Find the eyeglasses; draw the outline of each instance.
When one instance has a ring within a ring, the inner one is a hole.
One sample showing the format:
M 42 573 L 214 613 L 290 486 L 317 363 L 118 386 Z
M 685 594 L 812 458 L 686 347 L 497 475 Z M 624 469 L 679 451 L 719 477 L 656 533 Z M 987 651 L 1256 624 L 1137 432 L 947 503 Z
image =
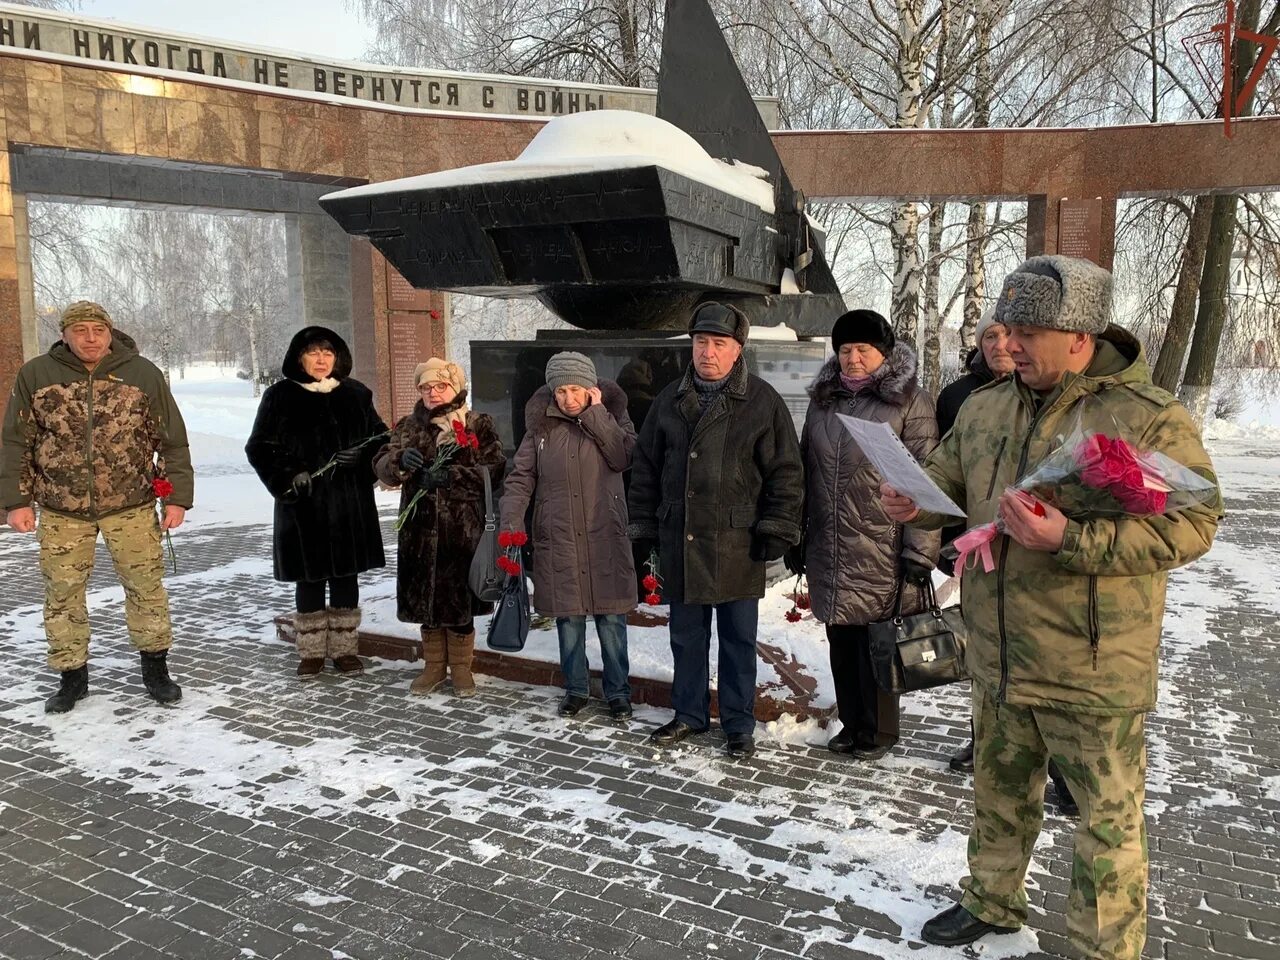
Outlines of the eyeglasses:
M 436 381 L 420 385 L 419 389 L 425 392 L 432 393 L 443 392 L 453 386 L 447 381 Z

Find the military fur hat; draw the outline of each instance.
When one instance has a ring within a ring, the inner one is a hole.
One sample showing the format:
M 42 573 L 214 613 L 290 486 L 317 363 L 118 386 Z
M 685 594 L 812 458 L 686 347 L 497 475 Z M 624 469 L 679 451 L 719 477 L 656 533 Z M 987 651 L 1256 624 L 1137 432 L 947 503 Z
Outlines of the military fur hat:
M 91 301 L 81 300 L 73 303 L 66 307 L 61 316 L 61 329 L 64 330 L 75 323 L 84 322 L 93 322 L 102 323 L 112 330 L 113 324 L 108 312 L 99 304 Z
M 1057 255 L 1030 257 L 1004 280 L 996 305 L 993 321 L 1010 326 L 1027 326 L 1100 335 L 1111 322 L 1112 278 L 1110 272 L 1088 260 Z

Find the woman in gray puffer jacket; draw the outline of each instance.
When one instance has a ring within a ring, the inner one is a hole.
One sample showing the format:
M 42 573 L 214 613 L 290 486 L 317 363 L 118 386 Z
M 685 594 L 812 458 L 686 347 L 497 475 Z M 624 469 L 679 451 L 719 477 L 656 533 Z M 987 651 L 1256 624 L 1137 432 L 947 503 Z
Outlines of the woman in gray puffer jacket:
M 625 615 L 636 606 L 637 584 L 627 527 L 627 513 L 622 474 L 629 467 L 637 434 L 627 412 L 628 396 L 611 380 L 598 380 L 592 360 L 577 352 L 555 354 L 546 365 L 546 385 L 535 392 L 526 405 L 526 432 L 503 490 L 502 529 L 522 530 L 528 505 L 534 503 L 532 523 L 534 607 L 542 614 L 556 617 L 566 694 L 558 709 L 559 716 L 573 717 L 588 703 L 589 671 L 586 650 L 586 619 L 593 616 L 602 652 L 604 693 L 612 720 L 624 721 L 632 715 Z
M 898 697 L 880 691 L 871 672 L 868 624 L 891 618 L 901 590 L 903 614 L 919 613 L 927 604 L 924 588 L 937 557 L 940 534 L 897 525 L 882 512 L 879 494 L 881 479 L 836 414 L 889 424 L 911 453 L 921 462 L 939 440 L 933 399 L 918 385 L 915 351 L 909 344 L 896 342 L 888 322 L 874 311 L 858 310 L 841 315 L 832 328 L 832 356 L 808 389 L 811 398 L 801 439 L 806 475 L 805 535 L 800 548 L 789 554 L 788 564 L 795 572 L 806 571 L 815 618 L 825 623 L 842 730 L 827 744 L 832 751 L 869 760 L 882 756 L 897 741 L 899 721 Z

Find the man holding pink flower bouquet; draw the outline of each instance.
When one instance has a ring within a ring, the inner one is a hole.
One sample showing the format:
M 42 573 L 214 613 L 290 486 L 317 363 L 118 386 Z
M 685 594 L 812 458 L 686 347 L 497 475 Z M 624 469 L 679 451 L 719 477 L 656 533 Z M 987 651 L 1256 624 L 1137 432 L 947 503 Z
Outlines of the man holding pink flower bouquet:
M 926 923 L 921 936 L 928 943 L 957 946 L 1020 928 L 1028 918 L 1024 876 L 1043 818 L 1043 788 L 1049 759 L 1062 770 L 1080 807 L 1067 919 L 1070 940 L 1084 958 L 1139 960 L 1146 937 L 1147 845 L 1142 807 L 1145 790 L 1144 714 L 1155 707 L 1160 634 L 1168 572 L 1208 552 L 1223 508 L 1217 479 L 1194 422 L 1175 398 L 1152 384 L 1140 344 L 1111 321 L 1111 275 L 1091 262 L 1062 256 L 1038 256 L 1025 261 L 1001 286 L 994 319 L 1008 327 L 1015 375 L 976 390 L 962 406 L 953 429 L 925 462 L 932 480 L 967 512 L 970 529 L 956 541 L 968 643 L 965 663 L 973 681 L 975 815 L 960 902 Z M 929 529 L 943 526 L 948 518 L 924 512 L 886 483 L 881 492 L 886 513 L 898 521 Z

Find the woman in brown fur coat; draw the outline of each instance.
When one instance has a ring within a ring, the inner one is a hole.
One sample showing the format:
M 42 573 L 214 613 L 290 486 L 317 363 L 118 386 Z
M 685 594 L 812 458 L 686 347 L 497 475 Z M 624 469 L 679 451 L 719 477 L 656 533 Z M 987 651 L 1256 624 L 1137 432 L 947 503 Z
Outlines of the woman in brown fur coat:
M 397 576 L 398 619 L 421 624 L 425 667 L 411 685 L 411 693 L 425 696 L 444 682 L 447 669 L 459 697 L 476 693 L 471 668 L 474 645 L 473 616 L 493 609 L 477 600 L 468 587 L 468 570 L 483 529 L 484 495 L 482 468 L 487 466 L 494 489 L 499 488 L 506 461 L 491 417 L 468 410 L 465 376 L 458 365 L 435 357 L 417 366 L 415 374 L 421 398 L 412 412 L 397 424 L 390 439 L 374 459 L 375 474 L 387 484 L 402 486 L 401 509 L 403 514 L 418 491 L 425 491 L 400 531 Z M 455 421 L 476 437 L 475 445 L 454 445 Z M 436 470 L 432 465 L 442 444 L 454 448 L 448 460 Z

